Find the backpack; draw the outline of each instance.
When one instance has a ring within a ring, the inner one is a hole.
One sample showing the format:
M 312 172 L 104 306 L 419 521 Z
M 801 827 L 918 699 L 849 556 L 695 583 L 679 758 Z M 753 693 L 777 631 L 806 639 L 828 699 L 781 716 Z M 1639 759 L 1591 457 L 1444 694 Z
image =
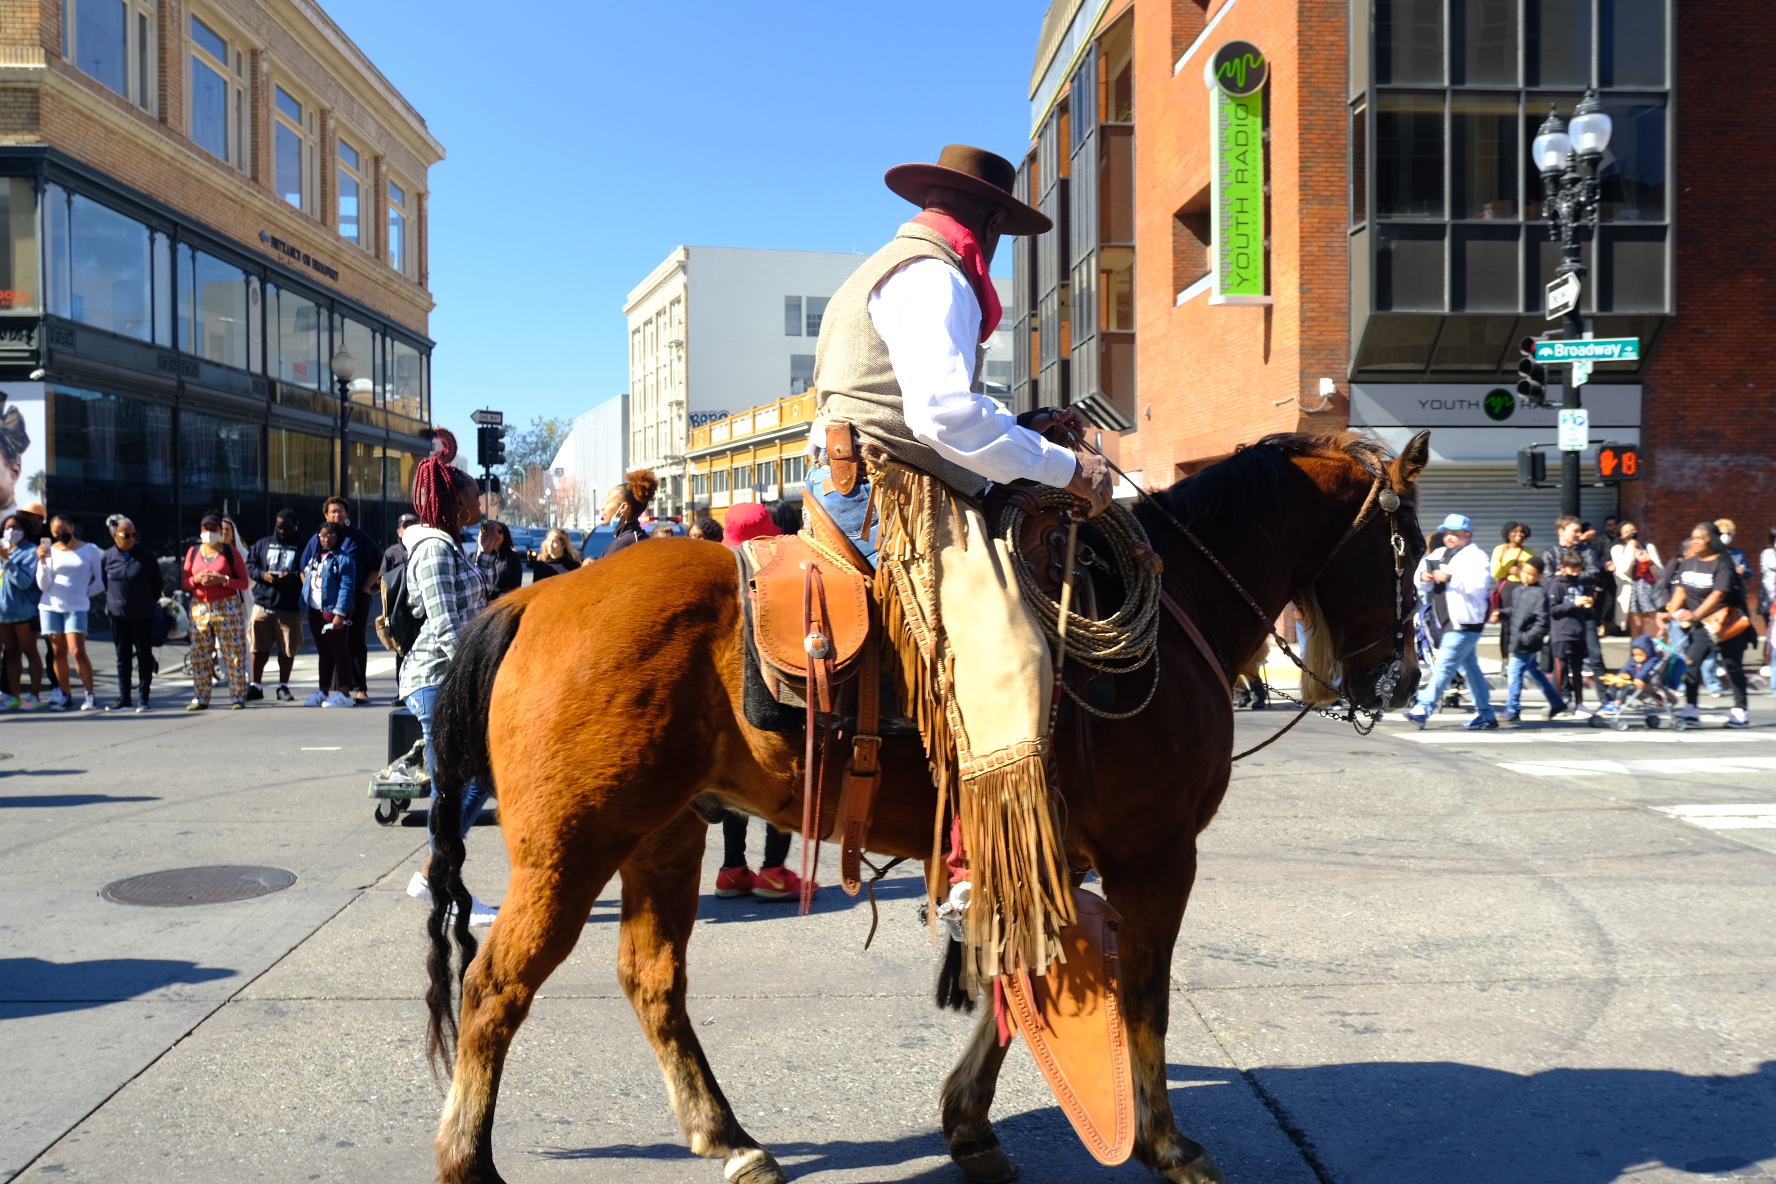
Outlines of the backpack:
M 382 593 L 383 613 L 375 619 L 375 631 L 385 647 L 398 656 L 405 656 L 415 644 L 422 626 L 422 619 L 415 614 L 406 581 L 406 563 L 394 567 L 385 572 L 382 579 Z

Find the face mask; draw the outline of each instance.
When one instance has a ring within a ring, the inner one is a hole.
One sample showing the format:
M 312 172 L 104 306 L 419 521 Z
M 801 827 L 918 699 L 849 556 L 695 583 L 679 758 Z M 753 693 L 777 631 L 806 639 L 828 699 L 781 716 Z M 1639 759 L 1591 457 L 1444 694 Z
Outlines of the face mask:
M 55 542 L 63 544 L 67 544 L 73 540 L 74 536 L 71 531 L 64 530 L 53 533 L 52 537 Z
M 1732 533 L 1724 532 L 1719 536 L 1723 545 L 1732 543 Z
M 220 544 L 222 540 L 222 536 L 220 532 L 216 531 L 205 531 L 200 534 L 200 540 L 205 544 L 214 546 Z
M 5 533 L 5 540 L 8 546 L 15 547 L 19 545 L 23 539 L 23 531 L 17 528 L 8 528 Z

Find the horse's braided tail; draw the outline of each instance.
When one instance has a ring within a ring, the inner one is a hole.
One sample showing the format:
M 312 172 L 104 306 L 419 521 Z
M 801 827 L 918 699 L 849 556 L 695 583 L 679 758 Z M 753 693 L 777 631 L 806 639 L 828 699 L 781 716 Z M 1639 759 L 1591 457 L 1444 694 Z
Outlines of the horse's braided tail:
M 487 725 L 491 695 L 498 669 L 519 627 L 523 605 L 502 599 L 480 614 L 463 632 L 435 702 L 431 733 L 434 765 L 433 798 L 430 812 L 434 849 L 427 880 L 433 902 L 426 926 L 429 938 L 427 1007 L 429 1012 L 427 1059 L 439 1080 L 452 1074 L 457 1027 L 453 996 L 478 948 L 469 928 L 472 899 L 461 878 L 465 849 L 459 820 L 465 789 L 476 777 L 491 785 Z M 453 973 L 446 924 L 450 922 L 459 956 Z

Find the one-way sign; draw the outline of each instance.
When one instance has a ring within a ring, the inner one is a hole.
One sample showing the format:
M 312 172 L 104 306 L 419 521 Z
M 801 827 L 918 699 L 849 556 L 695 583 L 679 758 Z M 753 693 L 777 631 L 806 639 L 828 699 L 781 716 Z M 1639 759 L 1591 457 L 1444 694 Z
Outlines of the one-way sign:
M 1546 320 L 1556 320 L 1577 308 L 1581 287 L 1577 274 L 1568 273 L 1546 285 Z
M 494 410 L 483 410 L 474 411 L 471 415 L 471 419 L 475 424 L 498 426 L 503 424 L 503 412 Z

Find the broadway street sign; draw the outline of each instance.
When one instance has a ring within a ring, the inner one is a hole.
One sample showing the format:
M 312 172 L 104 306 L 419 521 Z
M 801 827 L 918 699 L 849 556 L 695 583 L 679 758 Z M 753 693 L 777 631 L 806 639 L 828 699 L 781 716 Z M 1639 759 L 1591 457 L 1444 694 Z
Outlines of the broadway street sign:
M 1640 359 L 1639 340 L 1636 336 L 1631 338 L 1560 340 L 1540 340 L 1534 346 L 1534 361 L 1543 364 L 1558 364 L 1579 361 L 1635 361 Z

